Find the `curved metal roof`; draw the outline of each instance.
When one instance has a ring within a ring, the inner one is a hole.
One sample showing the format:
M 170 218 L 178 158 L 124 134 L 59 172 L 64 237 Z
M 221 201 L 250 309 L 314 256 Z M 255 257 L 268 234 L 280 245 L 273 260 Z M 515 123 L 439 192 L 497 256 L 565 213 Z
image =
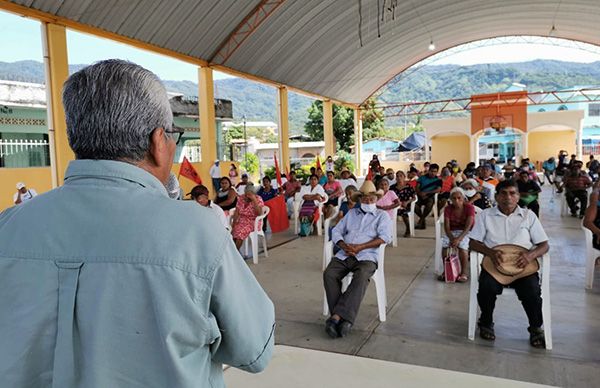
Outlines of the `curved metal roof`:
M 85 26 L 115 34 L 187 57 L 194 58 L 342 102 L 361 103 L 396 74 L 434 53 L 465 43 L 487 38 L 510 35 L 531 35 L 548 36 L 554 23 L 553 36 L 596 44 L 600 44 L 600 3 L 596 0 L 400 0 L 289 0 L 285 1 L 253 0 L 107 0 L 103 1 L 63 0 L 0 0 L 0 7 L 15 11 L 13 4 L 45 13 L 70 27 L 69 21 Z M 253 33 L 243 36 L 225 58 L 214 55 L 222 50 L 234 32 L 250 28 Z M 359 7 L 362 15 L 362 47 L 359 41 Z M 434 52 L 427 50 L 431 39 L 437 47 Z M 267 16 L 263 13 L 270 8 L 272 12 Z

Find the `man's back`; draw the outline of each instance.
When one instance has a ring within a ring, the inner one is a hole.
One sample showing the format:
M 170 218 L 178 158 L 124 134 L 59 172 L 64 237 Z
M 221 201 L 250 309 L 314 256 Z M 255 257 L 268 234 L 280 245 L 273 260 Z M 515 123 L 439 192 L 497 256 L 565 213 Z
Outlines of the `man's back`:
M 190 387 L 223 386 L 221 361 L 251 371 L 263 369 L 271 356 L 274 315 L 272 305 L 240 257 L 225 230 L 213 227 L 218 221 L 212 212 L 194 203 L 170 200 L 158 180 L 139 168 L 124 163 L 84 160 L 71 163 L 64 186 L 0 214 L 0 387 Z

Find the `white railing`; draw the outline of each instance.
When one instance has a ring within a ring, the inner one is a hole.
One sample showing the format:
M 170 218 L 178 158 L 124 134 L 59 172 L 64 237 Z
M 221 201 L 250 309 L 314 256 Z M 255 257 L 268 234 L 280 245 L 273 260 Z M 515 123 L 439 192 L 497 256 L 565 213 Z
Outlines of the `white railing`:
M 4 139 L 0 139 L 0 166 L 5 167 L 26 167 L 49 166 L 49 145 L 47 140 Z

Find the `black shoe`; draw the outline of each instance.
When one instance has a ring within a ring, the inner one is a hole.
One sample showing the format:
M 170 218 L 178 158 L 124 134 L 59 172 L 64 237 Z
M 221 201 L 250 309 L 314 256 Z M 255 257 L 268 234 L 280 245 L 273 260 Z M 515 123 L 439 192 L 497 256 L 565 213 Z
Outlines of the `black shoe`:
M 342 320 L 338 327 L 339 336 L 342 337 L 346 337 L 349 333 L 351 329 L 352 325 L 352 323 L 348 321 L 344 320 Z
M 337 321 L 331 318 L 330 318 L 326 320 L 325 325 L 325 331 L 330 337 L 334 339 L 338 337 L 338 331 L 339 321 Z

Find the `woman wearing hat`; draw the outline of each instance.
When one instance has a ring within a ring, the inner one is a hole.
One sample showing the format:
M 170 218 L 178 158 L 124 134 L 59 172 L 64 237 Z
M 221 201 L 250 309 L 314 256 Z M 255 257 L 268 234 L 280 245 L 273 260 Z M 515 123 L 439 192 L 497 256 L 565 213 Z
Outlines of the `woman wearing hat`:
M 248 183 L 245 187 L 244 194 L 240 196 L 237 202 L 236 210 L 232 218 L 232 233 L 235 245 L 239 249 L 244 241 L 254 230 L 254 225 L 256 218 L 262 214 L 262 208 L 264 204 L 263 200 L 255 192 L 254 184 Z

